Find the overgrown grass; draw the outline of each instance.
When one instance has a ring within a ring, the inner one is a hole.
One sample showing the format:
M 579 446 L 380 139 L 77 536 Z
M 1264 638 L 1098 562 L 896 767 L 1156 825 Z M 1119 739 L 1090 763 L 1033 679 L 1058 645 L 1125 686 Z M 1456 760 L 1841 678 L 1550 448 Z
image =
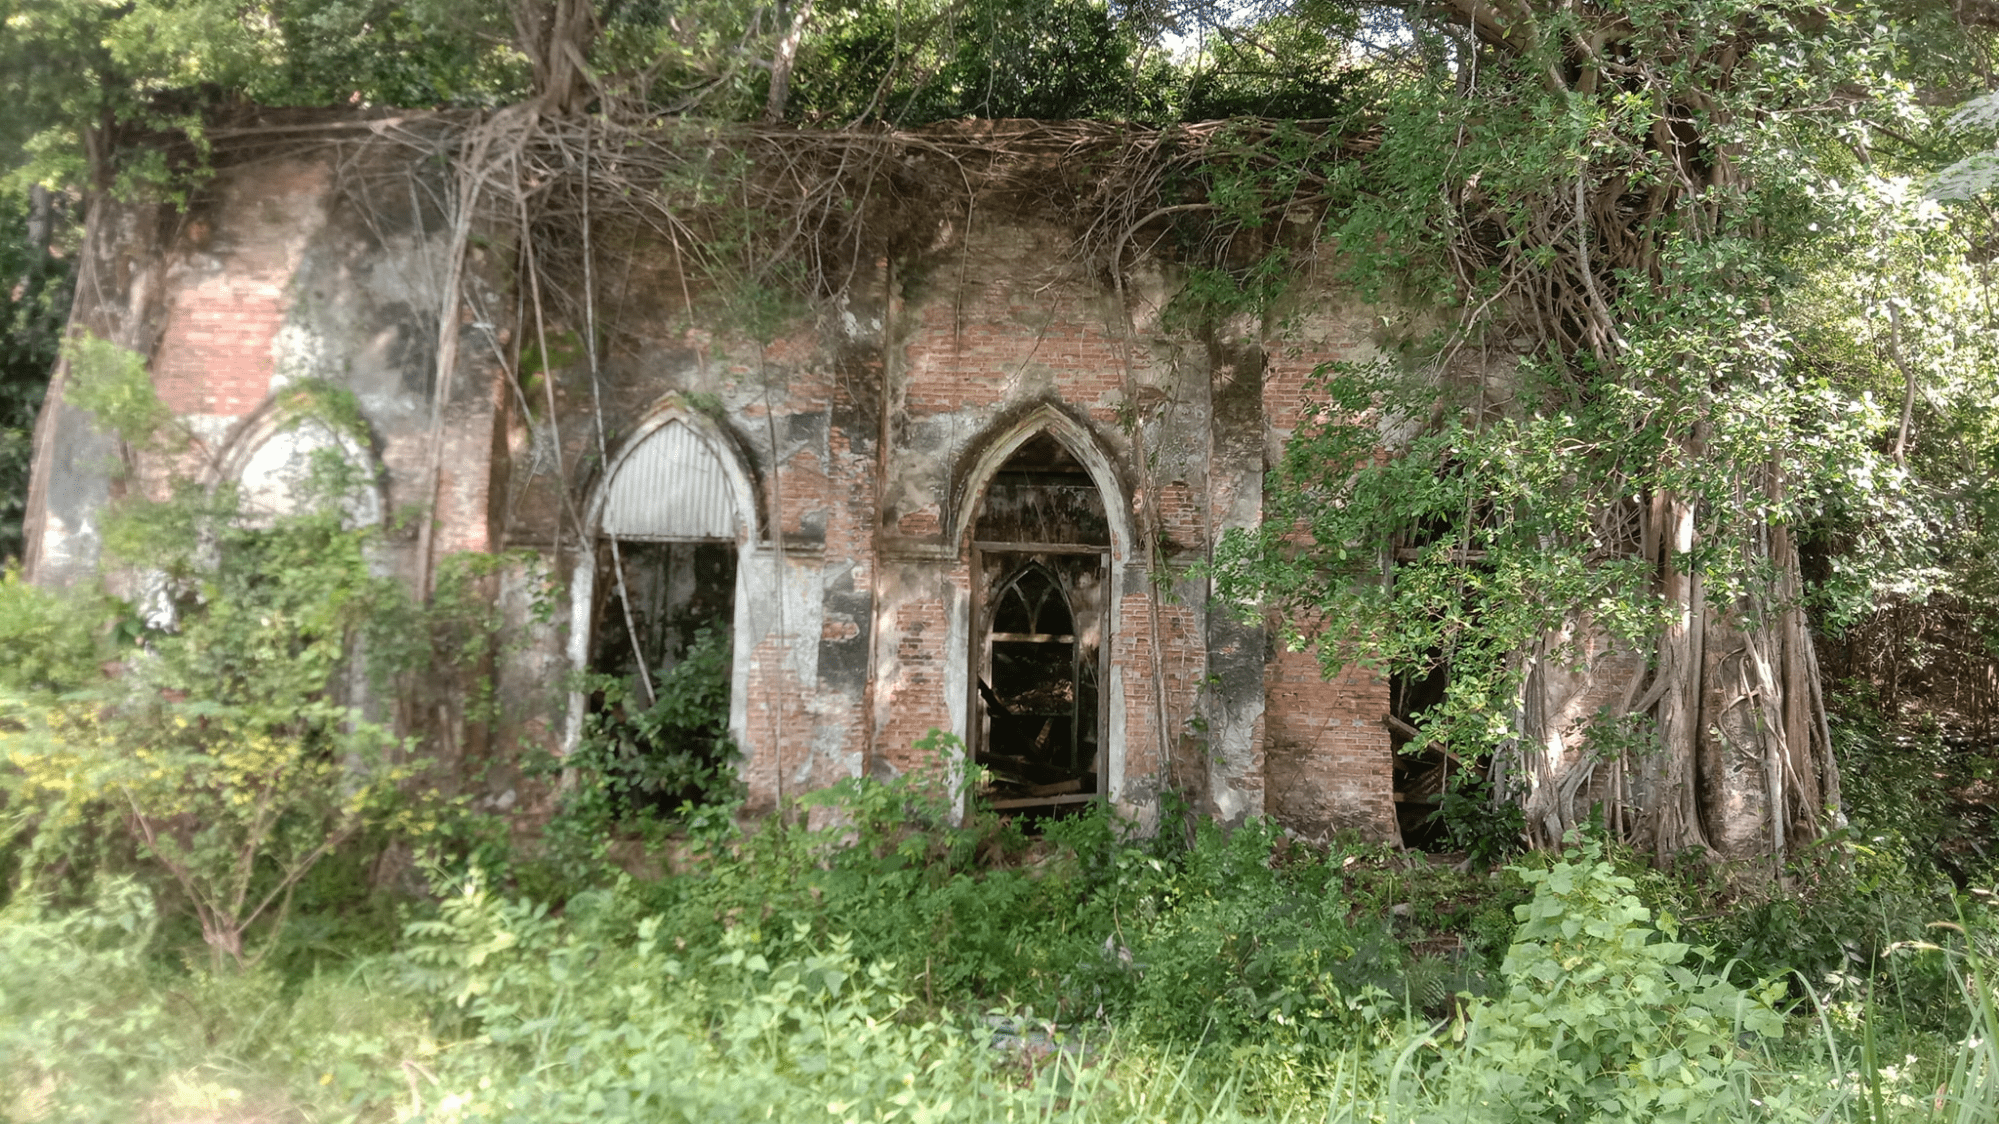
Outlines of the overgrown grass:
M 1158 1120 L 1988 1119 L 1999 1106 L 1999 1031 L 1985 913 L 1974 905 L 1926 940 L 1873 949 L 1849 982 L 1788 975 L 1691 947 L 1703 934 L 1655 908 L 1677 884 L 1635 872 L 1591 843 L 1493 875 L 1464 875 L 1359 845 L 1306 848 L 1261 823 L 1133 839 L 1101 813 L 1054 824 L 1037 840 L 987 813 L 951 827 L 932 787 L 857 781 L 826 796 L 828 829 L 707 818 L 675 873 L 646 882 L 607 869 L 557 904 L 508 894 L 509 871 L 432 869 L 435 901 L 409 904 L 392 949 L 338 932 L 335 917 L 300 927 L 320 956 L 291 952 L 250 971 L 213 971 L 195 943 L 167 938 L 154 892 L 128 878 L 101 878 L 92 901 L 59 909 L 25 894 L 0 913 L 0 1113 L 15 1119 Z

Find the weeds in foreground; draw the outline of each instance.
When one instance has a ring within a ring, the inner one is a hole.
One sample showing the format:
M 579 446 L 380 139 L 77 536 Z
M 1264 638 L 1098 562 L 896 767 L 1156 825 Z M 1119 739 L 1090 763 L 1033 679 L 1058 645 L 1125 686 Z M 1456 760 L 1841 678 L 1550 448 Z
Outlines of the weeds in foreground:
M 553 906 L 508 896 L 483 872 L 434 870 L 437 901 L 406 924 L 399 947 L 302 975 L 181 968 L 166 962 L 154 895 L 132 880 L 102 879 L 93 900 L 66 910 L 24 895 L 0 912 L 0 1108 L 12 1119 L 150 1118 L 740 1120 L 1452 1119 L 1978 1120 L 1999 1107 L 1999 1021 L 1991 992 L 1998 968 L 1975 917 L 1882 953 L 1883 963 L 1931 964 L 1957 993 L 1957 1027 L 1918 1055 L 1885 1053 L 1893 1011 L 1881 1002 L 1795 1003 L 1811 982 L 1766 981 L 1690 946 L 1594 844 L 1483 881 L 1521 899 L 1503 956 L 1463 953 L 1439 1002 L 1394 926 L 1411 913 L 1353 911 L 1384 884 L 1355 878 L 1380 861 L 1366 848 L 1305 849 L 1256 822 L 1230 833 L 1201 825 L 1185 847 L 1127 838 L 1103 816 L 1056 824 L 1037 841 L 990 817 L 948 827 L 914 783 L 852 785 L 838 827 L 715 827 L 693 869 L 648 883 L 614 876 Z

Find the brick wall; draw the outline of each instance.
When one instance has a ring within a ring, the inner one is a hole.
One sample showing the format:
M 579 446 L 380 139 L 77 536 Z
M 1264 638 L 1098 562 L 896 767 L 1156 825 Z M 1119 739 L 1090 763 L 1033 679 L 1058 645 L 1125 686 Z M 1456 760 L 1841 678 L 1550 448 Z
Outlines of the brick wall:
M 1294 335 L 1265 341 L 1267 360 L 1263 380 L 1263 409 L 1270 428 L 1286 436 L 1301 422 L 1313 397 L 1307 393 L 1310 380 L 1316 368 L 1331 362 L 1363 362 L 1376 354 L 1365 334 L 1365 322 L 1340 314 L 1323 314 L 1306 317 Z
M 291 286 L 309 238 L 325 223 L 324 205 L 331 169 L 317 160 L 293 160 L 225 180 L 218 205 L 187 223 L 174 250 L 177 259 L 170 272 L 165 329 L 151 366 L 163 403 L 176 414 L 236 418 L 256 410 L 268 395 L 277 360 L 277 338 L 292 304 Z
M 1353 674 L 1327 684 L 1309 654 L 1278 654 L 1262 667 L 1253 629 L 1239 638 L 1248 669 L 1233 668 L 1224 688 L 1210 663 L 1210 611 L 1195 588 L 1152 591 L 1143 572 L 1153 548 L 1164 545 L 1176 570 L 1206 553 L 1218 522 L 1255 520 L 1259 456 L 1299 422 L 1306 376 L 1323 360 L 1362 358 L 1368 349 L 1350 319 L 1313 313 L 1292 338 L 1267 342 L 1260 391 L 1244 385 L 1225 434 L 1214 417 L 1219 396 L 1209 350 L 1167 337 L 1155 322 L 1108 324 L 1108 296 L 1065 255 L 1065 233 L 1024 219 L 980 218 L 963 244 L 910 268 L 914 291 L 888 295 L 889 264 L 857 282 L 853 317 L 801 323 L 762 347 L 721 323 L 689 329 L 699 291 L 670 266 L 671 248 L 633 244 L 633 267 L 599 303 L 607 355 L 597 380 L 581 362 L 545 373 L 521 404 L 468 317 L 447 425 L 435 514 L 438 552 L 522 545 L 560 554 L 558 574 L 589 555 L 575 523 L 597 481 L 599 439 L 613 445 L 663 403 L 702 401 L 754 472 L 768 526 L 782 533 L 784 614 L 756 606 L 761 633 L 746 654 L 745 778 L 760 801 L 830 782 L 874 759 L 898 770 L 915 764 L 910 745 L 963 712 L 970 578 L 964 545 L 942 540 L 965 516 L 951 490 L 1008 420 L 1049 401 L 1087 427 L 1121 483 L 1106 507 L 1150 517 L 1122 547 L 1126 572 L 1104 651 L 1106 708 L 1120 715 L 1125 791 L 1144 802 L 1170 783 L 1200 800 L 1203 785 L 1236 785 L 1300 832 L 1353 828 L 1378 837 L 1393 834 L 1385 685 Z M 268 401 L 273 384 L 300 373 L 347 379 L 347 360 L 384 340 L 409 341 L 355 389 L 378 432 L 391 507 L 433 502 L 420 488 L 430 459 L 424 292 L 415 284 L 424 236 L 350 230 L 329 242 L 330 163 L 308 160 L 225 173 L 212 217 L 188 224 L 160 302 L 163 331 L 152 368 L 164 400 L 180 414 L 238 420 Z M 1240 722 L 1227 779 L 1215 780 L 1213 736 L 1195 719 L 1220 690 Z M 309 372 L 287 351 L 289 332 L 314 315 L 340 328 Z M 314 309 L 364 286 L 375 303 L 342 321 Z M 536 718 L 519 726 L 539 738 L 562 725 Z M 495 288 L 480 307 L 506 310 L 512 303 Z M 546 430 L 547 393 L 561 445 Z M 549 322 L 548 333 L 575 333 L 580 326 Z M 1234 380 L 1258 368 L 1238 356 Z M 885 421 L 892 448 L 876 448 Z
M 1399 840 L 1393 800 L 1393 748 L 1383 719 L 1388 712 L 1388 683 L 1354 667 L 1326 679 L 1315 652 L 1288 652 L 1280 643 L 1266 664 L 1266 709 L 1262 731 L 1266 762 L 1266 809 L 1289 828 L 1314 837 L 1348 830 L 1376 840 Z M 1262 396 L 1268 451 L 1273 454 L 1306 417 L 1314 398 L 1308 389 L 1314 371 L 1325 363 L 1364 361 L 1373 354 L 1361 321 L 1351 319 L 1335 304 L 1336 313 L 1307 316 L 1289 338 L 1267 340 Z
M 809 705 L 811 695 L 790 668 L 790 649 L 798 640 L 784 636 L 770 636 L 753 650 L 746 694 L 748 703 L 743 744 L 742 778 L 749 793 L 750 810 L 765 813 L 775 808 L 778 797 L 793 798 L 805 789 L 832 783 L 836 778 L 825 776 L 807 752 L 812 744 Z
M 253 411 L 267 396 L 274 367 L 273 346 L 284 319 L 285 301 L 271 286 L 238 283 L 226 278 L 187 292 L 173 304 L 153 371 L 162 402 L 176 414 L 239 417 Z
M 1162 735 L 1159 694 L 1155 688 L 1153 643 L 1153 609 L 1145 592 L 1124 594 L 1119 605 L 1117 633 L 1111 638 L 1111 658 L 1122 673 L 1126 707 L 1126 787 L 1142 791 L 1164 782 L 1197 792 L 1204 773 L 1196 757 L 1200 752 L 1198 732 L 1189 727 L 1206 662 L 1197 615 L 1187 605 L 1159 604 L 1157 610 L 1160 658 L 1158 684 L 1164 688 L 1164 730 Z M 1171 761 L 1161 761 L 1162 744 Z
M 877 714 L 887 717 L 876 732 L 875 755 L 898 770 L 908 769 L 918 759 L 910 747 L 934 728 L 948 732 L 952 726 L 947 681 L 947 664 L 965 655 L 949 651 L 947 605 L 941 598 L 920 598 L 897 605 L 888 619 L 884 643 L 893 647 L 893 662 L 886 661 L 875 686 Z M 967 579 L 957 574 L 959 588 Z
M 1359 669 L 1348 669 L 1329 680 L 1323 676 L 1316 653 L 1288 651 L 1279 645 L 1266 668 L 1267 702 L 1264 732 L 1267 768 L 1266 808 L 1283 824 L 1311 837 L 1351 830 L 1371 839 L 1394 839 L 1396 833 L 1392 789 L 1393 752 L 1383 718 L 1388 712 L 1387 683 Z

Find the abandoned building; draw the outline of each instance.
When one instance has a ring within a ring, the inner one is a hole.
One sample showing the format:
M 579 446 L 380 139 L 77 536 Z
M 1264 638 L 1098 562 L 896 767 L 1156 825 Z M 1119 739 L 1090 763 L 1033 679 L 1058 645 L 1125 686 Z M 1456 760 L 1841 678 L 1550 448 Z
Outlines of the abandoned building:
M 499 675 L 511 718 L 486 736 L 489 754 L 574 744 L 592 701 L 574 687 L 579 669 L 656 676 L 706 628 L 731 637 L 729 725 L 753 810 L 848 777 L 912 769 L 931 730 L 953 735 L 990 776 L 986 797 L 1001 809 L 1044 810 L 1101 800 L 1146 823 L 1169 787 L 1223 821 L 1266 814 L 1301 834 L 1398 839 L 1388 683 L 1357 668 L 1326 677 L 1314 653 L 1287 651 L 1271 621 L 1215 604 L 1199 568 L 1225 530 L 1259 522 L 1265 474 L 1306 407 L 1306 378 L 1322 363 L 1369 354 L 1369 310 L 1308 278 L 1282 323 L 1233 323 L 1201 338 L 1161 318 L 1178 279 L 1172 263 L 1140 250 L 1117 291 L 1069 254 L 1070 232 L 1026 206 L 988 207 L 941 220 L 915 213 L 893 249 L 857 263 L 838 292 L 760 335 L 695 291 L 664 238 L 622 238 L 587 278 L 594 325 L 542 317 L 505 229 L 454 235 L 450 216 L 352 144 L 232 149 L 219 143 L 213 177 L 188 207 L 106 203 L 92 216 L 73 324 L 144 355 L 160 398 L 199 440 L 199 473 L 239 482 L 247 504 L 282 511 L 299 461 L 333 450 L 372 482 L 349 503 L 352 518 L 386 527 L 380 563 L 422 590 L 449 553 L 517 551 L 492 588 L 517 632 Z M 96 573 L 101 510 L 154 471 L 55 394 L 39 427 L 26 564 L 33 581 L 65 584 Z M 285 389 L 309 381 L 350 391 L 367 424 L 359 437 L 288 418 Z

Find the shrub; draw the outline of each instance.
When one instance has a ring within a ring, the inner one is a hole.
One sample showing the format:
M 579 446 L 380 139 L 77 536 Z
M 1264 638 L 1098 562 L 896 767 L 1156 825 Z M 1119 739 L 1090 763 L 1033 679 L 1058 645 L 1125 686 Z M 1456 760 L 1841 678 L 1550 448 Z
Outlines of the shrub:
M 1330 1050 L 1342 1049 L 1390 1013 L 1401 1013 L 1407 955 L 1380 919 L 1349 920 L 1351 906 L 1337 883 L 1337 869 L 1316 858 L 1280 867 L 1276 861 L 1277 826 L 1266 820 L 1253 820 L 1231 832 L 1202 821 L 1190 848 L 1177 866 L 1137 852 L 1126 857 L 1118 884 L 1123 896 L 1120 927 L 1133 971 L 1128 1016 L 1150 1035 L 1191 1043 L 1207 1039 L 1225 1044 L 1268 1038 Z
M 434 654 L 391 639 L 405 633 L 434 640 L 443 614 L 419 612 L 396 580 L 381 572 L 378 529 L 354 525 L 355 502 L 369 484 L 339 449 L 323 448 L 289 471 L 287 512 L 247 512 L 235 489 L 170 474 L 160 487 L 127 497 L 105 522 L 105 547 L 146 590 L 143 617 L 99 594 L 52 595 L 0 580 L 0 639 L 17 661 L 0 674 L 0 774 L 15 837 L 28 837 L 28 875 L 90 868 L 76 842 L 126 834 L 193 912 L 216 965 L 251 966 L 271 949 L 298 885 L 322 859 L 368 829 L 425 829 L 436 796 L 405 791 L 423 766 L 414 742 L 392 733 L 360 652 L 370 648 L 383 679 Z M 142 358 L 87 335 L 73 342 L 76 400 L 132 444 L 167 440 L 178 425 L 155 395 Z M 291 388 L 280 401 L 285 426 L 315 425 L 349 439 L 366 438 L 358 406 L 346 392 L 311 382 Z
M 70 593 L 33 586 L 22 580 L 19 571 L 11 568 L 0 573 L 0 650 L 8 655 L 0 664 L 0 690 L 17 698 L 23 694 L 68 692 L 97 681 L 102 677 L 101 664 L 113 653 L 106 634 L 119 612 L 109 600 L 86 592 Z
M 581 771 L 583 783 L 569 799 L 568 815 L 606 826 L 621 821 L 671 816 L 688 803 L 713 804 L 733 797 L 733 765 L 739 753 L 728 731 L 731 640 L 728 630 L 713 624 L 698 628 L 684 655 L 653 683 L 654 699 L 650 706 L 639 706 L 626 681 L 612 676 L 592 677 L 603 698 L 602 706 L 586 718 L 582 739 L 563 766 Z
M 170 1019 L 163 1002 L 147 988 L 144 954 L 157 922 L 153 900 L 144 888 L 126 879 L 98 885 L 89 908 L 55 913 L 34 895 L 22 895 L 0 912 L 0 1092 L 0 1114 L 12 1119 L 115 1120 L 127 1116 L 130 1099 L 147 1091 L 158 1078 L 159 1039 Z
M 1534 899 L 1516 909 L 1519 925 L 1500 972 L 1507 990 L 1492 999 L 1471 999 L 1423 1077 L 1430 1092 L 1480 1118 L 1527 1120 L 1744 1119 L 1752 1096 L 1772 1093 L 1751 1087 L 1758 1067 L 1744 1047 L 1782 1035 L 1783 1019 L 1770 1005 L 1785 992 L 1781 982 L 1746 990 L 1701 965 L 1684 965 L 1693 949 L 1677 940 L 1670 918 L 1658 922 L 1592 842 L 1539 870 L 1520 866 L 1513 870 L 1534 889 Z
M 13 772 L 12 799 L 46 812 L 38 849 L 53 860 L 63 845 L 59 829 L 104 817 L 129 829 L 142 851 L 170 876 L 195 913 L 217 963 L 253 964 L 267 948 L 245 945 L 252 926 L 276 933 L 295 885 L 320 859 L 386 811 L 407 771 L 393 762 L 405 745 L 337 696 L 343 678 L 352 674 L 350 640 L 367 616 L 394 600 L 367 566 L 363 532 L 344 530 L 335 514 L 281 519 L 273 529 L 228 529 L 219 535 L 214 566 L 203 574 L 201 603 L 182 613 L 175 629 L 152 632 L 145 650 L 130 651 L 117 676 L 102 676 L 87 690 L 15 700 L 13 730 L 3 734 Z
M 861 962 L 843 938 L 817 943 L 798 955 L 777 955 L 757 926 L 731 928 L 719 952 L 684 955 L 658 915 L 631 922 L 614 890 L 574 895 L 560 919 L 536 905 L 494 897 L 475 877 L 452 889 L 436 920 L 411 925 L 417 944 L 407 954 L 412 983 L 461 1011 L 463 1037 L 436 1054 L 426 1115 L 435 1119 L 634 1120 L 652 1121 L 997 1119 L 1043 1115 L 1056 1093 L 1048 1081 L 1021 1083 L 985 1045 L 985 1035 L 959 1021 L 917 1015 L 893 965 Z

